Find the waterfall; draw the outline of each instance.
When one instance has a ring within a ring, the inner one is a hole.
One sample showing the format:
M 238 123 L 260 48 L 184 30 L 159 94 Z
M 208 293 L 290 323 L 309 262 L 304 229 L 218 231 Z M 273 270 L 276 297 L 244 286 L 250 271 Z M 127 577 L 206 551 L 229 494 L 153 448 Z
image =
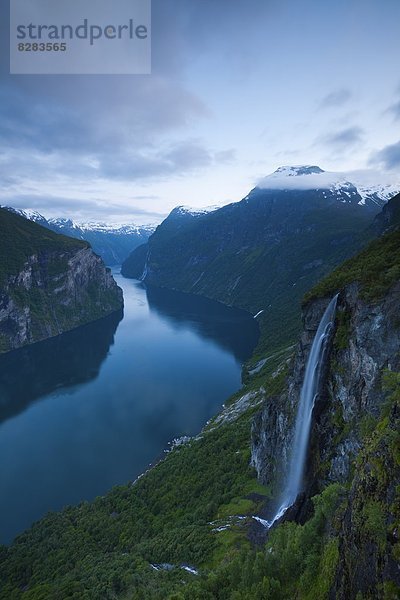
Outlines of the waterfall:
M 142 274 L 140 278 L 140 281 L 144 282 L 147 276 L 148 272 L 148 262 L 150 258 L 150 249 L 147 254 L 144 266 L 144 269 Z
M 286 511 L 295 501 L 301 490 L 309 441 L 313 409 L 320 385 L 326 351 L 335 317 L 338 294 L 330 302 L 321 319 L 311 349 L 307 364 L 299 401 L 296 419 L 295 429 L 288 472 L 285 481 L 284 489 L 280 498 L 279 507 L 274 516 L 267 526 L 271 527 Z

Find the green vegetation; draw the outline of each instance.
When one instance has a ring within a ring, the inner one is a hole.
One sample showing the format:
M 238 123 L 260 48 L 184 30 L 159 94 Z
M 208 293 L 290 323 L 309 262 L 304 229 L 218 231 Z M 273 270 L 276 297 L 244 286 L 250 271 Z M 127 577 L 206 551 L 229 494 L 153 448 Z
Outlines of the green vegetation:
M 254 409 L 250 408 L 235 421 L 205 430 L 202 435 L 168 454 L 165 459 L 133 484 L 117 487 L 104 497 L 47 516 L 18 538 L 13 545 L 0 551 L 0 600 L 61 600 L 72 599 L 171 600 L 176 599 L 193 600 L 238 598 L 260 600 L 268 593 L 276 600 L 290 598 L 301 576 L 301 598 L 325 598 L 337 560 L 337 539 L 324 533 L 327 521 L 335 511 L 343 490 L 334 485 L 314 499 L 315 513 L 305 525 L 287 523 L 275 531 L 265 547 L 255 550 L 248 539 L 249 528 L 253 522 L 252 518 L 269 497 L 269 490 L 257 482 L 254 471 L 249 467 L 250 426 Z M 265 370 L 265 385 L 273 384 L 282 388 L 286 362 L 272 373 L 275 364 L 273 360 Z M 200 570 L 198 577 L 188 573 L 179 567 L 186 563 Z M 175 564 L 172 570 L 156 570 L 150 565 Z M 311 587 L 312 572 L 318 574 Z
M 343 350 L 348 347 L 351 331 L 351 315 L 349 311 L 343 310 L 338 310 L 336 317 L 336 331 L 334 340 L 334 344 L 335 348 L 339 350 Z
M 322 494 L 314 498 L 314 514 L 303 526 L 289 521 L 273 530 L 264 548 L 258 551 L 243 547 L 206 577 L 193 581 L 182 589 L 182 598 L 186 600 L 198 599 L 237 600 L 263 600 L 267 598 L 282 600 L 297 598 L 306 600 L 322 600 L 327 597 L 334 578 L 339 557 L 338 548 L 338 540 L 333 530 L 329 535 L 325 533 L 326 524 L 332 520 L 340 506 L 340 502 L 343 492 L 340 486 L 333 484 L 324 490 Z
M 384 551 L 386 544 L 386 528 L 387 530 L 386 521 L 387 516 L 383 504 L 375 500 L 367 501 L 362 510 L 361 516 L 362 520 L 361 526 L 363 526 L 367 534 L 378 543 L 379 547 Z
M 254 313 L 264 310 L 258 318 L 261 330 L 259 346 L 256 351 L 256 358 L 281 350 L 295 339 L 301 328 L 300 309 L 302 297 L 312 286 L 335 267 L 362 247 L 375 234 L 368 229 L 372 215 L 362 207 L 327 199 L 321 192 L 283 192 L 277 200 L 276 193 L 255 189 L 250 201 L 243 201 L 199 217 L 172 213 L 157 229 L 147 244 L 136 249 L 123 265 L 122 272 L 126 277 L 141 277 L 147 258 L 149 270 L 148 282 L 158 286 L 202 295 Z
M 324 279 L 305 295 L 304 304 L 316 298 L 331 296 L 351 283 L 355 282 L 360 285 L 362 297 L 368 301 L 374 301 L 380 299 L 400 277 L 400 231 L 394 231 L 372 242 L 356 256 L 348 260 Z
M 286 522 L 274 528 L 258 547 L 252 543 L 253 516 L 269 498 L 270 490 L 258 483 L 250 465 L 250 429 L 257 401 L 233 421 L 216 426 L 215 420 L 195 439 L 169 453 L 166 458 L 134 483 L 116 487 L 104 497 L 47 516 L 18 538 L 10 548 L 0 548 L 0 600 L 293 600 L 327 600 L 342 578 L 354 581 L 359 568 L 377 569 L 388 559 L 400 560 L 400 545 L 397 533 L 400 529 L 400 374 L 387 372 L 383 379 L 387 400 L 378 419 L 368 414 L 357 423 L 345 423 L 340 405 L 330 417 L 338 442 L 348 435 L 351 427 L 359 433 L 363 445 L 348 485 L 330 484 L 321 476 L 319 493 L 312 499 L 313 507 L 304 523 Z M 331 294 L 354 280 L 360 283 L 365 298 L 376 299 L 398 279 L 399 234 L 394 232 L 375 242 L 314 289 L 307 299 Z M 264 387 L 271 396 L 280 394 L 285 386 L 293 349 L 282 342 L 294 332 L 289 306 L 282 304 L 281 321 L 274 326 L 285 330 L 274 342 L 274 351 L 256 374 L 246 374 L 247 387 L 234 396 L 227 409 L 244 393 Z M 351 332 L 350 314 L 339 311 L 335 345 L 337 351 L 348 347 Z M 261 263 L 272 258 L 254 248 L 247 258 L 247 269 L 257 272 Z M 270 298 L 268 290 L 264 295 L 246 279 L 247 289 L 254 293 L 251 299 L 243 291 L 242 302 L 258 304 Z M 400 591 L 393 581 L 381 581 L 379 592 L 385 600 L 395 599 Z M 286 272 L 284 285 L 274 298 L 286 297 L 290 279 Z M 183 570 L 184 564 L 199 569 L 198 576 Z M 220 282 L 215 280 L 212 294 L 218 295 Z M 327 474 L 329 465 L 321 465 L 321 473 Z M 266 284 L 265 268 L 259 286 Z M 234 260 L 232 254 L 223 256 L 223 260 Z M 264 327 L 268 327 L 269 313 L 264 318 Z M 357 599 L 373 597 L 368 595 L 357 594 Z M 331 369 L 339 368 L 339 364 L 332 361 Z M 288 252 L 297 258 L 292 246 Z M 350 597 L 345 587 L 343 597 Z
M 50 252 L 55 251 L 61 252 L 75 250 L 89 247 L 87 242 L 67 237 L 53 232 L 44 228 L 39 225 L 24 218 L 5 209 L 0 208 L 0 285 L 7 276 L 18 274 L 29 257 L 40 252 L 46 251 Z
M 244 366 L 242 374 L 242 382 L 251 390 L 257 390 L 261 387 L 265 387 L 268 391 L 268 395 L 279 395 L 284 389 L 289 370 L 289 365 L 290 361 L 293 356 L 294 346 L 291 345 L 284 348 L 284 349 L 269 355 L 264 359 L 262 359 L 261 368 L 252 374 L 250 366 Z
M 4 209 L 0 209 L 0 286 L 5 309 L 0 325 L 0 353 L 53 336 L 102 317 L 121 308 L 122 299 L 116 286 L 103 286 L 104 267 L 100 265 L 89 274 L 89 283 L 69 278 L 72 269 L 70 261 L 80 250 L 90 248 L 86 242 L 57 234 L 18 215 Z M 13 279 L 22 273 L 23 276 Z
M 226 599 L 237 598 L 262 600 L 267 592 L 277 599 L 291 599 L 296 589 L 303 599 L 326 599 L 338 559 L 337 538 L 324 534 L 327 523 L 335 513 L 343 492 L 339 485 L 331 485 L 319 496 L 314 498 L 315 513 L 305 525 L 286 523 L 273 531 L 266 546 L 257 552 L 251 546 L 247 538 L 248 520 L 234 522 L 231 517 L 255 514 L 259 501 L 268 496 L 268 490 L 258 484 L 248 464 L 249 416 L 244 414 L 238 422 L 224 425 L 173 451 L 164 460 L 133 485 L 117 487 L 106 496 L 56 514 L 50 514 L 17 539 L 13 546 L 0 552 L 2 580 L 0 598 L 6 600 L 39 600 L 75 598 L 81 600 L 102 598 L 147 599 Z M 149 565 L 162 563 L 187 564 L 200 568 L 200 576 L 194 576 L 178 568 L 167 571 L 156 571 Z M 220 523 L 232 523 L 226 531 L 213 531 Z
M 329 485 L 313 498 L 314 512 L 304 524 L 286 522 L 272 530 L 266 542 L 257 549 L 247 539 L 252 516 L 269 496 L 269 490 L 259 485 L 249 464 L 249 445 L 251 409 L 233 422 L 205 431 L 202 435 L 168 454 L 165 459 L 133 484 L 117 487 L 104 497 L 47 516 L 18 538 L 12 547 L 0 549 L 0 600 L 94 600 L 100 598 L 106 600 L 262 600 L 271 598 L 277 600 L 323 600 L 328 598 L 337 574 L 339 561 L 345 559 L 346 568 L 355 569 L 365 544 L 375 543 L 379 556 L 400 556 L 399 542 L 387 546 L 389 537 L 400 525 L 400 485 L 397 486 L 393 504 L 389 507 L 386 494 L 400 466 L 400 433 L 395 416 L 400 400 L 400 374 L 387 372 L 383 380 L 388 397 L 379 420 L 368 424 L 364 448 L 357 461 L 353 491 L 336 484 Z M 340 548 L 344 512 L 349 505 L 352 511 L 353 535 L 358 536 L 359 553 L 342 556 Z M 384 598 L 392 599 L 397 589 L 393 581 L 383 581 Z M 182 570 L 181 565 L 190 565 L 200 570 L 197 576 Z M 162 563 L 171 564 L 167 569 L 159 568 Z
M 351 539 L 345 539 L 345 544 L 349 549 L 346 556 L 346 567 L 352 579 L 361 568 L 360 577 L 363 576 L 362 565 L 371 572 L 375 572 L 377 581 L 382 578 L 381 565 L 390 561 L 397 565 L 400 555 L 400 544 L 397 533 L 400 522 L 400 431 L 400 373 L 386 371 L 383 380 L 383 386 L 387 393 L 387 402 L 383 405 L 380 417 L 376 422 L 374 430 L 365 438 L 364 446 L 356 459 L 357 466 L 349 499 L 353 529 L 349 532 L 345 532 L 346 538 L 350 535 Z M 381 587 L 386 591 L 381 597 L 389 600 L 399 597 L 400 588 L 388 576 L 388 581 L 384 581 Z M 352 544 L 356 544 L 358 553 L 351 552 L 350 548 Z
M 176 584 L 181 590 L 183 581 L 195 577 L 177 568 L 172 572 L 155 572 L 149 564 L 168 562 L 175 565 L 188 564 L 204 568 L 222 553 L 227 557 L 230 551 L 247 545 L 245 527 L 236 524 L 227 532 L 214 532 L 210 522 L 230 516 L 252 514 L 268 490 L 259 485 L 249 464 L 249 449 L 250 423 L 249 415 L 243 415 L 239 420 L 211 431 L 170 453 L 165 459 L 134 484 L 115 488 L 106 496 L 56 514 L 50 514 L 18 538 L 10 549 L 3 549 L 1 571 L 0 598 L 10 600 L 16 598 L 79 598 L 79 600 L 117 597 L 165 599 Z M 29 595 L 20 591 L 27 587 Z

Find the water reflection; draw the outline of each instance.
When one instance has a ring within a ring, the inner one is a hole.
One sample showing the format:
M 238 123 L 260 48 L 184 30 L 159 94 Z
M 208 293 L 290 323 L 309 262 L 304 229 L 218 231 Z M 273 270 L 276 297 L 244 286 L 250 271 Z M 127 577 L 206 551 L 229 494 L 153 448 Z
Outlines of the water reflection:
M 145 289 L 150 310 L 155 312 L 167 320 L 177 328 L 189 326 L 193 330 L 206 339 L 214 341 L 222 348 L 231 352 L 240 363 L 246 361 L 251 355 L 258 341 L 260 332 L 257 322 L 247 312 L 226 306 L 218 302 L 197 296 L 146 285 Z
M 67 388 L 88 382 L 98 376 L 101 366 L 114 342 L 114 335 L 124 314 L 121 310 L 95 322 L 81 327 L 54 338 L 11 352 L 0 357 L 0 423 L 24 410 L 29 404 L 59 388 Z
M 134 479 L 157 457 L 161 455 L 169 440 L 182 435 L 195 435 L 228 397 L 241 386 L 241 361 L 246 359 L 257 339 L 256 323 L 248 315 L 196 297 L 153 289 L 145 291 L 140 283 L 117 276 L 117 282 L 123 288 L 125 305 L 123 320 L 118 314 L 50 340 L 0 357 L 0 543 L 9 543 L 13 537 L 49 511 L 103 494 L 114 485 Z

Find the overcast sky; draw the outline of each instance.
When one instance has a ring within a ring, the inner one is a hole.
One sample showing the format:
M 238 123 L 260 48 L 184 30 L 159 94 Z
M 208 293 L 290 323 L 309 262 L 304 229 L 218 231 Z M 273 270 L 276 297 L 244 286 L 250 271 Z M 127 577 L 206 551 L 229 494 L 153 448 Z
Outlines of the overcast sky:
M 231 202 L 243 198 L 259 179 L 284 164 L 316 164 L 328 171 L 375 169 L 388 182 L 400 179 L 400 0 L 170 0 L 152 0 L 152 75 L 142 76 L 9 76 L 7 2 L 1 2 L 0 163 L 1 182 L 0 203 L 37 210 L 47 216 L 67 216 L 80 220 L 150 223 L 157 222 L 176 205 L 185 204 L 197 207 Z

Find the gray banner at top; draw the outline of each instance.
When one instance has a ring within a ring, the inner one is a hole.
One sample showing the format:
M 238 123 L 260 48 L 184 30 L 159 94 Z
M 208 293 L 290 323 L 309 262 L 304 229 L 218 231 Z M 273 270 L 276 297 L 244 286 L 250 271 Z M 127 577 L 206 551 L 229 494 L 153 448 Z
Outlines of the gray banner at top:
M 151 0 L 62 0 L 10 0 L 10 74 L 149 74 L 151 70 Z

